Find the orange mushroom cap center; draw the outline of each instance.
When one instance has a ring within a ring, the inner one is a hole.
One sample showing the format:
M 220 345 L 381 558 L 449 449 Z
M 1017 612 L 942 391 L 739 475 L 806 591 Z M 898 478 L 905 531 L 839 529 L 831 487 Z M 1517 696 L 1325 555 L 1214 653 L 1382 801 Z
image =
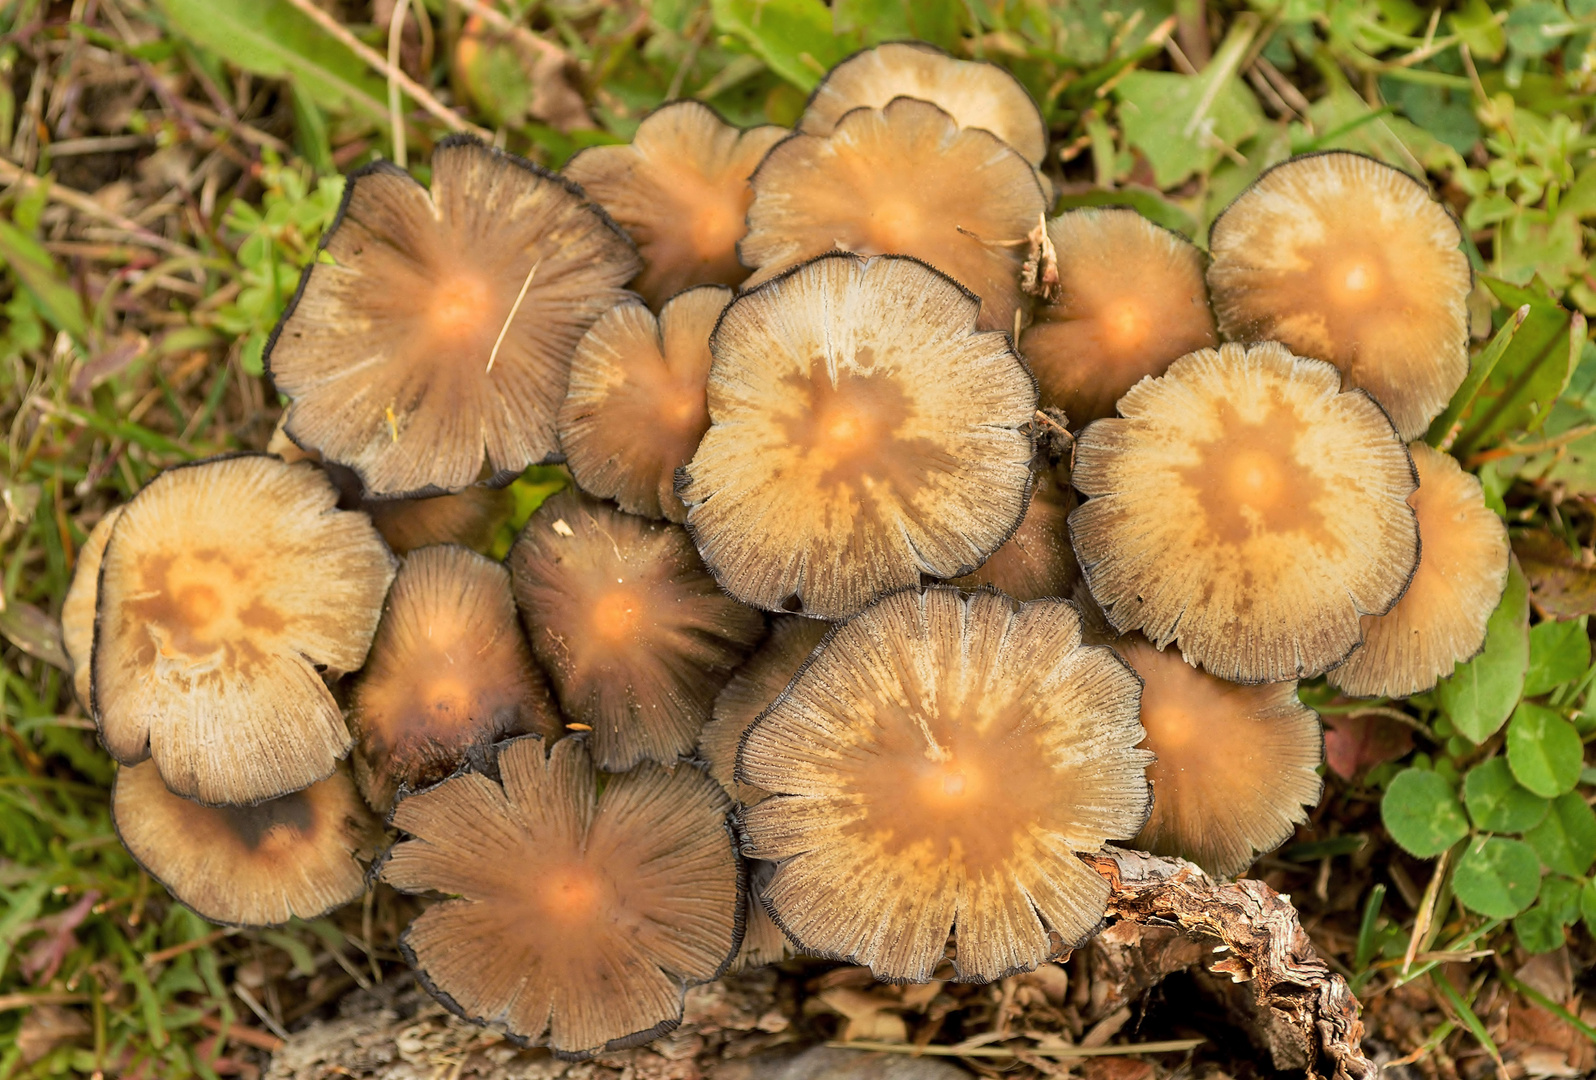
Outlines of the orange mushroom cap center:
M 471 335 L 479 331 L 489 322 L 494 302 L 493 290 L 486 279 L 473 273 L 457 273 L 448 277 L 436 286 L 427 311 L 429 327 L 438 338 L 455 338 Z
M 1149 335 L 1152 327 L 1149 313 L 1143 303 L 1133 297 L 1122 297 L 1109 302 L 1103 309 L 1100 319 L 1103 337 L 1108 345 L 1119 352 L 1130 352 L 1142 347 Z
M 634 590 L 622 587 L 617 587 L 606 592 L 593 603 L 591 614 L 591 629 L 595 636 L 606 644 L 616 645 L 623 642 L 635 634 L 643 623 L 643 601 Z
M 596 870 L 581 864 L 569 864 L 556 867 L 540 878 L 534 885 L 536 904 L 543 916 L 550 920 L 569 925 L 587 922 L 599 914 L 604 893 L 603 884 Z
M 1276 457 L 1261 449 L 1249 449 L 1238 453 L 1226 463 L 1226 480 L 1231 496 L 1239 503 L 1261 509 L 1271 506 L 1279 501 L 1284 480 L 1283 472 Z
M 429 712 L 450 716 L 462 716 L 468 713 L 475 694 L 464 680 L 446 675 L 432 680 L 422 688 L 421 696 Z
M 707 197 L 706 203 L 693 215 L 689 232 L 690 241 L 694 252 L 700 259 L 708 260 L 726 257 L 746 231 L 743 207 Z
M 1328 286 L 1332 299 L 1342 306 L 1362 306 L 1376 299 L 1382 283 L 1383 275 L 1375 259 L 1360 255 L 1337 263 L 1328 272 Z
M 915 206 L 900 201 L 889 201 L 875 207 L 871 212 L 870 236 L 878 253 L 891 253 L 900 252 L 913 241 L 922 229 L 921 214 Z

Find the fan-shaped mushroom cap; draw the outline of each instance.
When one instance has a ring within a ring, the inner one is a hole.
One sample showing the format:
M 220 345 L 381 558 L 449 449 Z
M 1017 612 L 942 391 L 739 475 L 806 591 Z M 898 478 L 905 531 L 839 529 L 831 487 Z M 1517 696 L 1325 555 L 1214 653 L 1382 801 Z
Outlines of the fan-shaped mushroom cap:
M 1355 153 L 1331 152 L 1292 159 L 1266 172 L 1216 219 L 1211 229 L 1209 281 L 1220 331 L 1229 339 L 1251 342 L 1276 339 L 1298 353 L 1335 363 L 1350 385 L 1365 388 L 1386 408 L 1403 439 L 1419 438 L 1460 385 L 1468 370 L 1466 298 L 1473 281 L 1457 222 L 1420 182 L 1400 171 Z
M 1068 212 L 1048 222 L 1047 233 L 1057 253 L 1060 300 L 1037 306 L 1034 322 L 1021 335 L 1020 349 L 1038 380 L 1042 405 L 1062 407 L 1075 426 L 1114 414 L 1114 403 L 1142 377 L 1161 374 L 1177 357 L 1218 343 L 1203 277 L 1203 256 L 1197 248 L 1179 235 L 1154 224 L 1132 210 L 1087 208 Z
M 432 159 L 432 192 L 389 163 L 379 163 L 350 177 L 337 224 L 322 245 L 332 262 L 313 261 L 267 348 L 266 363 L 276 388 L 291 398 L 285 429 L 294 441 L 356 471 L 374 496 L 433 494 L 460 490 L 479 480 L 486 465 L 493 474 L 515 473 L 556 453 L 555 421 L 576 343 L 596 318 L 626 296 L 621 287 L 641 266 L 632 244 L 577 188 L 531 164 L 458 135 L 440 141 Z
M 1011 538 L 1001 546 L 973 573 L 954 579 L 951 583 L 967 589 L 989 584 L 1021 602 L 1050 597 L 1069 598 L 1079 577 L 1079 568 L 1068 536 L 1067 517 L 1077 502 L 1074 490 L 1053 468 L 1039 472 L 1024 518 Z
M 857 109 L 844 116 L 830 135 L 795 134 L 773 148 L 750 180 L 755 196 L 748 213 L 748 233 L 738 246 L 743 263 L 757 268 L 746 284 L 754 287 L 805 261 L 837 249 L 866 256 L 892 254 L 913 256 L 949 275 L 981 298 L 980 328 L 1012 330 L 1021 299 L 1018 277 L 1025 254 L 1024 241 L 1044 211 L 1044 199 L 1035 174 L 1026 160 L 984 129 L 962 128 L 946 113 L 928 102 L 899 98 L 881 109 Z
M 505 744 L 497 758 L 502 784 L 470 772 L 398 801 L 391 822 L 415 838 L 396 845 L 380 873 L 400 890 L 441 892 L 452 897 L 425 910 L 404 933 L 400 944 L 430 992 L 465 1019 L 502 1028 L 516 1041 L 545 1045 L 569 1057 L 651 1041 L 681 1020 L 685 987 L 718 978 L 737 949 L 742 892 L 738 862 L 726 825 L 727 798 L 713 780 L 689 765 L 669 772 L 651 762 L 608 780 L 599 794 L 584 739 L 562 739 L 545 759 L 542 739 L 527 737 Z
M 136 861 L 178 899 L 208 921 L 245 926 L 283 925 L 291 918 L 312 919 L 362 896 L 366 873 L 358 860 L 370 858 L 382 837 L 382 825 L 362 802 L 345 768 L 307 788 L 251 806 L 205 806 L 174 795 L 164 784 L 154 762 L 120 767 L 112 791 L 112 818 L 118 834 Z
M 854 613 L 883 591 L 918 583 L 921 576 L 955 577 L 973 570 L 1012 533 L 1023 515 L 1030 477 L 1035 384 L 1003 334 L 975 332 L 976 300 L 944 276 L 911 259 L 823 256 L 741 297 L 727 309 L 712 339 L 708 398 L 711 422 L 678 492 L 689 508 L 688 524 L 707 564 L 730 593 L 757 606 L 833 619 Z
M 1244 687 L 1218 679 L 1190 666 L 1176 650 L 1158 651 L 1137 633 L 1115 642 L 1115 649 L 1143 679 L 1140 719 L 1148 735 L 1143 745 L 1157 757 L 1147 772 L 1153 791 L 1152 816 L 1130 846 L 1190 860 L 1217 876 L 1232 876 L 1246 869 L 1257 855 L 1283 843 L 1319 800 L 1323 783 L 1316 770 L 1323 758 L 1322 732 L 1317 715 L 1299 701 L 1295 681 Z
M 863 107 L 882 108 L 897 98 L 914 98 L 934 104 L 950 115 L 961 127 L 984 129 L 1017 151 L 1033 166 L 1041 166 L 1047 150 L 1047 131 L 1038 106 L 1027 90 L 1006 70 L 988 62 L 958 60 L 924 43 L 891 42 L 855 54 L 835 66 L 814 91 L 798 126 L 803 132 L 828 136 L 851 110 Z
M 700 284 L 738 285 L 749 273 L 738 261 L 736 244 L 746 231 L 745 216 L 753 195 L 747 181 L 769 149 L 789 133 L 783 127 L 762 126 L 742 131 L 724 122 L 708 105 L 689 100 L 669 102 L 642 120 L 629 146 L 595 146 L 580 152 L 564 168 L 565 175 L 581 185 L 635 240 L 645 264 L 631 286 L 655 308 L 675 293 Z
M 1418 471 L 1419 488 L 1411 500 L 1417 515 L 1422 546 L 1421 560 L 1406 593 L 1387 614 L 1363 616 L 1363 644 L 1326 677 L 1348 695 L 1401 697 L 1427 690 L 1483 648 L 1488 620 L 1501 598 L 1508 576 L 1509 546 L 1505 524 L 1485 503 L 1481 483 L 1448 455 L 1416 441 L 1409 448 Z
M 1186 658 L 1221 678 L 1244 683 L 1279 682 L 1316 675 L 1342 660 L 1361 639 L 1360 615 L 1386 612 L 1403 592 L 1418 560 L 1418 528 L 1408 500 L 1417 483 L 1412 461 L 1383 411 L 1363 392 L 1341 393 L 1339 373 L 1325 362 L 1300 358 L 1273 342 L 1247 348 L 1233 343 L 1180 358 L 1161 377 L 1141 381 L 1118 403 L 1121 417 L 1094 422 L 1078 436 L 1072 482 L 1088 498 L 1068 519 L 1073 545 L 1092 593 L 1117 631 L 1141 630 L 1160 649 L 1176 638 Z
M 534 654 L 549 675 L 566 717 L 592 727 L 593 753 L 601 768 L 620 771 L 646 758 L 669 764 L 692 750 L 717 694 L 764 632 L 763 616 L 722 593 L 708 573 L 681 526 L 642 519 L 569 489 L 548 499 L 532 516 L 508 555 L 514 591 Z
M 666 303 L 657 319 L 642 303 L 620 304 L 599 319 L 579 344 L 573 363 L 570 385 L 559 419 L 560 437 L 573 478 L 588 492 L 612 499 L 630 513 L 682 522 L 687 512 L 673 490 L 675 471 L 689 461 L 709 423 L 704 389 L 710 364 L 709 336 L 732 294 L 726 287 L 706 286 L 683 292 Z
M 212 804 L 250 804 L 296 791 L 328 776 L 352 744 L 342 716 L 318 669 L 351 672 L 363 664 L 396 563 L 364 514 L 336 510 L 337 493 L 322 472 L 308 463 L 290 465 L 266 455 L 239 455 L 168 469 L 125 505 L 103 558 L 93 656 L 93 708 L 106 749 L 125 766 L 152 756 L 164 782 L 179 795 Z
M 357 743 L 351 759 L 362 795 L 374 808 L 385 812 L 401 784 L 416 789 L 443 779 L 465 763 L 477 760 L 505 736 L 537 733 L 556 740 L 564 731 L 542 671 L 536 666 L 519 624 L 508 570 L 501 564 L 458 546 L 425 547 L 408 555 L 396 577 L 366 665 L 352 689 L 349 722 Z
M 78 700 L 87 710 L 90 705 L 91 675 L 91 660 L 100 569 L 105 549 L 123 507 L 117 506 L 110 509 L 94 526 L 78 554 L 74 575 L 62 604 L 61 621 L 63 646 L 73 665 L 73 685 Z
M 1101 922 L 1109 886 L 1074 856 L 1140 830 L 1148 815 L 1147 751 L 1132 749 L 1144 736 L 1137 719 L 1139 681 L 1110 650 L 1081 645 L 1077 611 L 1065 601 L 1040 601 L 1019 607 L 995 592 L 938 588 L 893 593 L 837 629 L 784 695 L 745 735 L 738 761 L 737 778 L 773 794 L 742 812 L 747 854 L 780 864 L 762 896 L 777 924 L 806 951 L 869 965 L 878 978 L 913 982 L 931 979 L 952 929 L 956 931 L 955 969 L 959 980 L 986 981 L 1033 967 L 1082 941 Z

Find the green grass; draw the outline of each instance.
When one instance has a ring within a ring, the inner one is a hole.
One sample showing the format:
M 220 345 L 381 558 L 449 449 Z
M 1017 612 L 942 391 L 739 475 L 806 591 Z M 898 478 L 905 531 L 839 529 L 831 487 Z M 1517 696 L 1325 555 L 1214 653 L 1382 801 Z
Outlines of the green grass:
M 104 0 L 97 4 L 9 0 L 0 14 L 0 306 L 0 419 L 4 420 L 0 728 L 0 1077 L 108 1073 L 169 1077 L 225 1075 L 271 1038 L 265 1031 L 393 965 L 390 944 L 400 916 L 387 899 L 308 927 L 224 935 L 173 903 L 132 864 L 111 832 L 105 800 L 112 769 L 70 693 L 54 619 L 89 527 L 170 463 L 266 442 L 277 406 L 258 376 L 261 344 L 337 203 L 340 171 L 396 152 L 385 78 L 283 0 Z M 555 167 L 583 145 L 627 139 L 642 116 L 672 93 L 703 97 L 735 123 L 792 123 L 824 67 L 862 45 L 913 36 L 1009 66 L 1039 100 L 1051 131 L 1062 206 L 1124 203 L 1201 241 L 1213 216 L 1266 166 L 1294 152 L 1344 146 L 1428 175 L 1464 224 L 1481 286 L 1473 300 L 1477 338 L 1505 337 L 1458 432 L 1442 431 L 1519 533 L 1544 533 L 1573 551 L 1590 547 L 1596 477 L 1596 357 L 1574 312 L 1596 313 L 1589 259 L 1596 195 L 1589 112 L 1596 88 L 1596 2 L 1462 2 L 1438 16 L 1405 0 L 1295 0 L 1203 6 L 1188 0 L 1088 0 L 1067 5 L 966 0 L 711 0 L 513 3 L 499 6 L 566 55 L 588 119 L 565 131 L 535 113 L 561 85 L 538 85 L 512 37 L 474 34 L 456 0 L 426 0 L 428 33 L 412 30 L 400 50 L 407 71 L 513 150 Z M 1439 772 L 1449 787 L 1504 740 L 1494 731 L 1476 745 L 1456 702 L 1439 693 L 1402 707 L 1421 733 L 1417 753 L 1334 789 L 1331 815 L 1379 795 L 1403 767 Z M 1422 948 L 1469 943 L 1549 945 L 1596 917 L 1596 889 L 1563 868 L 1555 902 L 1533 925 L 1495 927 L 1438 887 Z M 1397 983 L 1416 917 L 1390 896 L 1354 913 L 1345 957 L 1369 994 Z M 1584 669 L 1532 695 L 1590 740 Z M 401 130 L 413 168 L 447 127 L 405 97 Z M 352 23 L 348 29 L 385 56 L 387 28 Z M 1448 1000 L 1462 1041 L 1478 1022 L 1455 992 Z M 252 1030 L 245 1043 L 215 1035 L 235 1022 Z M 52 1043 L 39 1018 L 66 1025 Z M 1522 329 L 1507 325 L 1522 305 L 1531 309 Z

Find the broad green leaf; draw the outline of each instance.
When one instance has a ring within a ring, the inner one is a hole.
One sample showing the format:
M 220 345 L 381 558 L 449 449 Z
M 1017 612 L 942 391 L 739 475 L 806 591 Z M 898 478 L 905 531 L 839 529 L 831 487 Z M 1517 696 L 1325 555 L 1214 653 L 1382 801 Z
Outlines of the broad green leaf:
M 1540 885 L 1541 865 L 1535 851 L 1522 841 L 1497 837 L 1478 837 L 1470 842 L 1455 869 L 1452 882 L 1455 895 L 1469 909 L 1490 918 L 1507 919 L 1524 912 L 1536 899 Z
M 1558 4 L 1545 0 L 1533 1 L 1513 7 L 1503 27 L 1508 45 L 1516 53 L 1528 58 L 1536 58 L 1546 55 L 1561 41 L 1561 35 L 1546 33 L 1547 29 L 1567 22 L 1567 16 Z
M 1518 285 L 1528 285 L 1537 275 L 1552 288 L 1562 290 L 1587 267 L 1581 224 L 1573 214 L 1562 212 L 1552 214 L 1541 210 L 1519 209 L 1500 225 L 1496 234 L 1497 248 L 1496 265 L 1503 279 Z
M 1458 435 L 1458 420 L 1469 408 L 1520 330 L 1529 313 L 1530 307 L 1526 304 L 1515 311 L 1480 352 L 1471 358 L 1469 371 L 1443 412 L 1432 422 L 1425 439 L 1432 446 L 1447 450 Z
M 833 34 L 832 14 L 820 0 L 711 0 L 715 29 L 743 41 L 775 73 L 805 91 L 812 90 L 829 68 L 852 51 L 851 43 Z
M 1143 188 L 1121 188 L 1113 190 L 1095 190 L 1062 196 L 1057 203 L 1057 212 L 1083 207 L 1108 206 L 1125 206 L 1136 210 L 1143 216 L 1163 227 L 1191 238 L 1197 234 L 1198 225 L 1189 213 L 1157 192 Z
M 1488 622 L 1486 641 L 1482 652 L 1441 682 L 1437 689 L 1438 702 L 1460 734 L 1477 744 L 1485 741 L 1507 721 L 1520 697 L 1529 659 L 1528 617 L 1529 613 L 1527 582 L 1514 559 L 1502 600 Z
M 1426 858 L 1437 856 L 1466 835 L 1470 829 L 1451 786 L 1442 776 L 1427 770 L 1408 768 L 1393 779 L 1382 800 L 1382 819 L 1393 839 L 1405 850 L 1417 857 Z
M 45 248 L 29 235 L 8 222 L 0 221 L 0 265 L 9 270 L 33 299 L 46 320 L 58 329 L 66 332 L 81 343 L 87 340 L 89 326 L 81 296 L 67 281 Z
M 1585 883 L 1580 892 L 1579 900 L 1581 917 L 1590 933 L 1596 936 L 1596 877 Z
M 914 39 L 928 41 L 945 49 L 958 47 L 967 19 L 967 9 L 961 0 L 834 0 L 831 6 L 834 32 L 839 35 L 851 35 L 862 45 L 873 45 L 881 42 Z
M 1530 629 L 1530 660 L 1523 690 L 1525 698 L 1547 693 L 1559 686 L 1582 677 L 1591 663 L 1591 649 L 1584 618 L 1562 621 L 1543 621 Z
M 1465 778 L 1463 788 L 1464 802 L 1476 827 L 1482 830 L 1504 833 L 1519 833 L 1535 826 L 1546 816 L 1549 801 L 1526 790 L 1515 781 L 1506 759 L 1495 757 L 1471 769 Z
M 1484 283 L 1509 313 L 1527 304 L 1531 310 L 1472 406 L 1453 451 L 1464 458 L 1501 440 L 1505 436 L 1536 431 L 1549 415 L 1555 401 L 1567 386 L 1579 359 L 1579 351 L 1570 348 L 1571 314 L 1543 292 L 1491 277 L 1482 277 Z
M 1228 147 L 1232 150 L 1258 131 L 1264 119 L 1255 98 L 1238 77 L 1238 68 L 1255 34 L 1256 22 L 1238 17 L 1226 39 L 1202 72 L 1191 76 L 1167 72 L 1135 71 L 1121 80 L 1115 90 L 1121 124 L 1127 143 L 1143 153 L 1151 165 L 1158 188 L 1172 188 L 1193 174 L 1213 168 Z
M 1553 870 L 1575 877 L 1583 876 L 1596 860 L 1596 814 L 1577 792 L 1570 792 L 1553 801 L 1550 811 L 1542 822 L 1524 835 L 1524 839 L 1536 851 L 1544 865 Z
M 1566 940 L 1565 925 L 1558 920 L 1556 912 L 1542 903 L 1538 903 L 1513 920 L 1513 928 L 1518 941 L 1526 952 L 1533 955 L 1550 952 L 1562 946 Z
M 1507 731 L 1507 756 L 1512 772 L 1520 784 L 1535 794 L 1550 798 L 1572 791 L 1578 782 L 1583 763 L 1583 744 L 1575 727 L 1553 710 L 1525 701 L 1515 711 Z
M 285 0 L 157 0 L 173 31 L 218 54 L 233 64 L 259 75 L 288 80 L 324 107 L 335 111 L 356 112 L 380 124 L 387 125 L 386 86 L 353 52 L 330 36 Z
M 1501 27 L 1496 23 L 1494 13 L 1486 0 L 1467 0 L 1456 10 L 1445 17 L 1450 27 L 1469 48 L 1475 59 L 1499 60 L 1506 47 L 1506 37 Z

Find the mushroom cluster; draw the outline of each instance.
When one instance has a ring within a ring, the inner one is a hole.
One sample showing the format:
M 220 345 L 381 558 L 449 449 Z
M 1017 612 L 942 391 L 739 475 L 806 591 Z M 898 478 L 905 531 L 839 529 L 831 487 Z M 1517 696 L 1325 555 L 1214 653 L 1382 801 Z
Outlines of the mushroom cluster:
M 1102 923 L 1109 886 L 1078 857 L 1121 841 L 1235 874 L 1285 839 L 1320 796 L 1321 731 L 1296 682 L 1325 674 L 1348 694 L 1398 696 L 1424 690 L 1477 650 L 1507 574 L 1506 531 L 1454 459 L 1417 441 L 1467 371 L 1467 268 L 1456 223 L 1415 179 L 1352 153 L 1297 157 L 1269 171 L 1214 222 L 1208 253 L 1126 209 L 1075 209 L 1047 221 L 1046 126 L 1029 93 L 1001 68 L 896 43 L 854 55 L 826 76 L 795 129 L 736 130 L 698 102 L 671 102 L 642 121 L 630 145 L 585 149 L 558 175 L 463 137 L 438 144 L 427 189 L 386 163 L 350 176 L 340 214 L 266 349 L 267 370 L 289 404 L 270 450 L 169 469 L 93 531 L 62 617 L 79 690 L 120 770 L 112 806 L 123 841 L 176 898 L 211 920 L 256 926 L 316 915 L 360 895 L 365 874 L 431 899 L 400 942 L 423 984 L 458 1014 L 573 1058 L 650 1040 L 680 1021 L 686 987 L 795 951 L 867 965 L 883 980 L 991 980 L 1067 954 Z M 501 490 L 531 464 L 564 464 L 572 484 L 530 513 L 501 563 L 483 554 L 511 505 Z

